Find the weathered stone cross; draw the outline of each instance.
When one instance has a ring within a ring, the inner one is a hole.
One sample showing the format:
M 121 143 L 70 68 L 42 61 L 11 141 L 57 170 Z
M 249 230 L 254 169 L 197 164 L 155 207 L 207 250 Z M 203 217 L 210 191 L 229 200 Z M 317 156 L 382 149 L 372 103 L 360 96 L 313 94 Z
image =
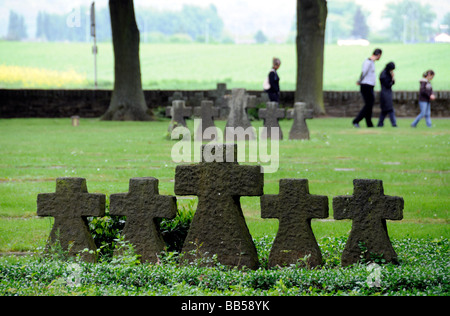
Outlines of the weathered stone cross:
M 217 86 L 216 90 L 208 91 L 207 96 L 213 100 L 214 100 L 215 106 L 219 108 L 219 114 L 220 118 L 226 118 L 229 112 L 229 109 L 227 103 L 227 88 L 226 83 L 218 83 Z
M 245 89 L 232 89 L 232 96 L 228 103 L 230 110 L 228 118 L 226 125 L 224 134 L 227 141 L 232 141 L 236 140 L 236 134 L 229 131 L 239 132 L 239 129 L 244 130 L 248 133 L 242 137 L 248 140 L 256 140 L 256 135 L 255 131 L 250 122 L 247 112 L 247 108 L 254 107 L 255 103 L 256 97 L 247 95 Z
M 237 162 L 237 144 L 207 144 L 202 147 L 203 162 L 195 165 L 181 165 L 176 167 L 175 182 L 175 195 L 198 195 L 198 206 L 182 250 L 188 259 L 210 257 L 216 254 L 219 262 L 225 265 L 256 269 L 258 265 L 258 258 L 256 249 L 244 218 L 240 203 L 240 196 L 259 196 L 263 195 L 264 177 L 260 166 L 240 166 Z M 215 161 L 209 162 L 211 157 L 216 157 Z
M 393 220 L 401 220 L 403 216 L 404 201 L 402 197 L 384 196 L 382 180 L 372 180 L 358 179 L 354 181 L 354 191 L 353 196 L 339 196 L 333 198 L 333 204 L 334 218 L 337 220 L 348 219 L 352 219 L 353 223 L 351 232 L 342 255 L 341 262 L 344 267 L 359 262 L 361 258 L 370 261 L 376 258 L 383 259 L 387 262 L 397 263 L 397 255 L 392 246 L 387 231 L 386 219 Z
M 285 109 L 279 107 L 277 102 L 266 102 L 266 108 L 261 108 L 258 112 L 259 118 L 262 118 L 264 121 L 264 127 L 267 128 L 263 130 L 261 137 L 266 138 L 272 138 L 271 132 L 271 128 L 279 128 L 279 135 L 278 139 L 281 140 L 283 139 L 283 134 L 278 121 L 280 119 L 285 117 Z
M 117 216 L 127 216 L 124 229 L 122 233 L 125 237 L 135 248 L 136 253 L 140 255 L 141 262 L 157 262 L 158 258 L 157 256 L 165 247 L 165 243 L 156 226 L 155 222 L 155 218 L 166 218 L 171 219 L 175 217 L 177 212 L 176 197 L 159 195 L 158 185 L 159 181 L 155 178 L 147 177 L 149 178 L 131 178 L 129 184 L 129 193 L 112 194 L 110 197 L 110 214 Z
M 185 118 L 190 117 L 192 114 L 192 108 L 190 107 L 186 107 L 185 105 L 185 101 L 176 100 L 178 101 L 172 101 L 172 106 L 167 107 L 166 110 L 166 115 L 167 117 L 171 117 L 171 121 L 168 130 L 170 134 L 176 127 L 181 126 L 187 127 L 186 123 Z
M 38 194 L 37 199 L 37 215 L 45 217 L 54 217 L 55 221 L 49 237 L 49 246 L 59 242 L 63 250 L 69 251 L 69 255 L 74 256 L 81 252 L 81 258 L 86 261 L 90 262 L 94 262 L 96 258 L 95 254 L 81 251 L 86 249 L 96 251 L 96 246 L 87 224 L 87 217 L 105 215 L 105 195 L 101 194 L 89 194 L 87 189 L 86 180 L 82 178 L 58 178 L 56 181 L 56 189 L 55 193 L 46 193 Z
M 261 218 L 279 218 L 279 229 L 269 257 L 269 266 L 284 266 L 292 264 L 296 264 L 306 257 L 307 266 L 314 267 L 322 264 L 322 257 L 321 252 L 311 228 L 311 218 L 328 218 L 328 198 L 325 196 L 313 195 L 309 194 L 308 180 L 304 179 L 281 179 L 279 187 L 280 192 L 279 195 L 263 195 L 261 198 Z
M 310 135 L 309 130 L 305 119 L 313 119 L 313 111 L 306 108 L 307 104 L 302 102 L 298 102 L 294 104 L 294 108 L 293 115 L 294 121 L 289 135 L 289 139 L 292 140 L 298 139 L 299 140 L 310 140 Z
M 217 131 L 214 131 L 213 136 L 209 133 L 205 133 L 205 130 L 208 129 L 208 132 L 211 132 L 211 130 L 216 128 L 214 123 L 214 119 L 219 117 L 219 107 L 214 107 L 214 103 L 211 101 L 202 101 L 201 106 L 201 125 L 199 125 L 196 134 L 196 139 L 202 141 L 210 141 L 216 138 L 214 135 L 217 135 Z

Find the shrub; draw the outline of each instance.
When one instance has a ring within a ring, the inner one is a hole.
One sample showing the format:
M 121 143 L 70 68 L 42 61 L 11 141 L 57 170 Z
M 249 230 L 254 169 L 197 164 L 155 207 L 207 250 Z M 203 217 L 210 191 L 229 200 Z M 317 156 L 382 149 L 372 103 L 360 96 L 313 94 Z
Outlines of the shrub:
M 97 247 L 99 250 L 99 255 L 102 260 L 111 260 L 118 241 L 125 225 L 126 220 L 126 216 L 110 216 L 109 209 L 109 205 L 106 206 L 106 215 L 103 217 L 92 217 L 88 218 L 89 228 Z M 166 243 L 167 251 L 172 252 L 180 252 L 187 234 L 195 212 L 195 201 L 191 200 L 187 206 L 183 206 L 179 209 L 175 218 L 171 220 L 165 219 L 156 219 L 155 222 Z

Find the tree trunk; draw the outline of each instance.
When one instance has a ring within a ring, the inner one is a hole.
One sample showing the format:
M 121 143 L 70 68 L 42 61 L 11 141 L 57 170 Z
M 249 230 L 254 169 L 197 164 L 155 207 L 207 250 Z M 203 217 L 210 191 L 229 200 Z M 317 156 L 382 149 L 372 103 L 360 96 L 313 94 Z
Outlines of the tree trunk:
M 109 0 L 109 6 L 110 12 L 115 64 L 115 75 L 114 88 L 110 104 L 107 112 L 103 115 L 102 120 L 128 121 L 144 121 L 152 119 L 152 113 L 147 106 L 142 88 L 140 64 L 139 49 L 140 36 L 135 17 L 133 0 Z
M 308 107 L 313 109 L 315 114 L 325 114 L 323 98 L 323 75 L 325 30 L 327 14 L 327 0 L 297 0 L 297 37 L 296 41 L 297 49 L 297 81 L 295 97 L 295 102 L 306 102 Z

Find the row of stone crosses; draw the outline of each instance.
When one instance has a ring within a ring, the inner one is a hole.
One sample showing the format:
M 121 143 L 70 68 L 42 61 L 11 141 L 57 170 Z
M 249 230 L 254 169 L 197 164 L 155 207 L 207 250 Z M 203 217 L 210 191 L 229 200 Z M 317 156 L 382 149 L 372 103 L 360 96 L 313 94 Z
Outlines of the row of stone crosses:
M 241 127 L 245 130 L 252 126 L 247 113 L 247 109 L 256 107 L 256 96 L 251 96 L 247 94 L 245 89 L 232 89 L 232 94 L 222 97 L 222 106 L 214 106 L 214 101 L 202 100 L 200 107 L 186 107 L 184 100 L 176 100 L 182 98 L 179 94 L 173 97 L 172 106 L 166 107 L 166 116 L 171 118 L 168 130 L 170 134 L 175 128 L 180 126 L 187 127 L 185 119 L 194 116 L 199 116 L 202 120 L 202 124 L 196 134 L 201 136 L 203 141 L 209 141 L 212 139 L 206 137 L 204 132 L 208 128 L 215 128 L 214 120 L 221 117 L 221 109 L 225 105 L 228 109 L 228 117 L 226 127 L 236 128 Z M 293 110 L 288 110 L 279 107 L 278 102 L 266 102 L 266 108 L 259 109 L 258 116 L 264 120 L 264 125 L 267 129 L 267 132 L 262 134 L 262 137 L 274 139 L 275 135 L 271 135 L 271 128 L 278 128 L 279 132 L 278 139 L 283 140 L 283 134 L 279 124 L 279 120 L 285 118 L 293 118 L 294 120 L 292 127 L 289 134 L 289 140 L 299 139 L 309 140 L 310 136 L 306 121 L 313 118 L 313 111 L 307 108 L 306 103 L 300 102 L 295 103 Z M 248 129 L 250 134 L 249 139 L 252 140 L 256 139 L 255 133 L 252 129 Z
M 284 266 L 306 261 L 309 268 L 322 265 L 322 254 L 311 228 L 311 219 L 326 219 L 329 215 L 328 197 L 309 193 L 308 179 L 280 179 L 278 195 L 267 195 L 263 192 L 264 176 L 259 165 L 239 165 L 237 161 L 237 144 L 206 144 L 201 148 L 210 152 L 221 150 L 225 158 L 234 155 L 234 162 L 223 158 L 223 162 L 203 162 L 189 165 L 177 165 L 175 173 L 174 195 L 198 197 L 198 205 L 182 250 L 186 259 L 191 260 L 217 255 L 218 262 L 228 266 L 255 269 L 259 266 L 257 251 L 247 226 L 240 203 L 240 196 L 260 196 L 261 218 L 274 218 L 279 220 L 279 228 L 269 256 L 269 266 Z M 404 198 L 384 195 L 382 180 L 357 179 L 353 181 L 354 189 L 353 195 L 333 197 L 334 220 L 353 219 L 352 229 L 342 254 L 341 265 L 346 266 L 359 262 L 363 258 L 369 260 L 374 254 L 388 262 L 397 263 L 397 255 L 391 244 L 385 220 L 401 220 L 403 216 Z M 154 218 L 175 218 L 177 211 L 176 196 L 160 195 L 158 188 L 158 178 L 130 178 L 129 192 L 110 195 L 110 216 L 126 216 L 126 223 L 122 234 L 134 247 L 142 262 L 156 263 L 159 255 L 165 248 L 165 243 L 155 224 Z M 97 250 L 86 223 L 86 217 L 105 216 L 105 194 L 88 194 L 86 180 L 82 178 L 57 178 L 56 183 L 56 192 L 37 194 L 37 215 L 55 217 L 48 244 L 57 242 L 73 256 L 85 249 Z M 95 261 L 95 256 L 84 251 L 81 257 L 87 261 Z

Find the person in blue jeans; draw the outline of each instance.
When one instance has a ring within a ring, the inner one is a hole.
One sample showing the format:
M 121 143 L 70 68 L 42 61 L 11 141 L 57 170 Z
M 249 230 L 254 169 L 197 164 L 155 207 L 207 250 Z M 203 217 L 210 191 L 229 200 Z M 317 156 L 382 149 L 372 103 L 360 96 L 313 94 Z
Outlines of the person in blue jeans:
M 429 128 L 432 126 L 431 117 L 431 101 L 435 100 L 435 95 L 433 94 L 433 90 L 431 84 L 431 80 L 434 78 L 435 74 L 433 70 L 428 70 L 423 74 L 423 78 L 420 80 L 419 103 L 420 109 L 420 113 L 411 125 L 411 127 L 416 127 L 420 120 L 425 117 L 426 124 Z

